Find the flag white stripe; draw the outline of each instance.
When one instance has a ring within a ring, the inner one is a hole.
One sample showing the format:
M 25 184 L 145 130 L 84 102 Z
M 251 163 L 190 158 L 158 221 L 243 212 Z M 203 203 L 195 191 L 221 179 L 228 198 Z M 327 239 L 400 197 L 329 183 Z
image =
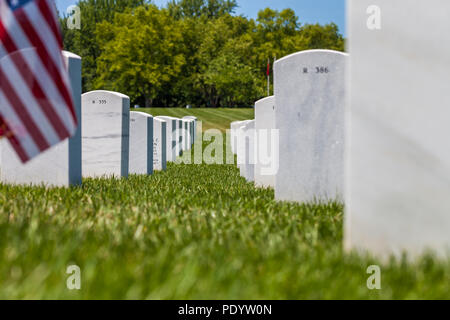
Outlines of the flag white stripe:
M 9 126 L 14 127 L 12 126 L 16 125 L 22 128 L 24 135 L 16 136 L 17 139 L 28 156 L 28 157 L 32 157 L 40 153 L 39 148 L 35 144 L 25 125 L 21 121 L 17 115 L 15 110 L 11 106 L 8 101 L 5 97 L 2 90 L 0 88 L 0 103 L 2 107 L 1 112 L 3 118 L 7 121 Z
M 7 75 L 10 83 L 24 106 L 32 117 L 36 125 L 43 136 L 50 145 L 54 144 L 60 141 L 60 140 L 56 132 L 46 116 L 41 109 L 37 102 L 28 85 L 24 81 L 21 75 L 15 67 L 12 61 L 9 61 L 10 57 L 2 59 L 1 67 L 6 75 Z M 24 51 L 34 52 L 33 48 L 28 50 L 22 50 L 22 55 L 24 55 Z

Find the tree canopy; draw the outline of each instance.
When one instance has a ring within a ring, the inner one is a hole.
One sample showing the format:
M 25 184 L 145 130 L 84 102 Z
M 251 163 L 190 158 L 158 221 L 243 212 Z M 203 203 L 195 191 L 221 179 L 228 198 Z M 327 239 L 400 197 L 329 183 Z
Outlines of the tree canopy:
M 61 22 L 65 49 L 83 57 L 83 90 L 87 91 L 99 89 L 112 90 L 129 95 L 133 102 L 148 107 L 179 107 L 189 104 L 195 107 L 232 107 L 249 106 L 267 94 L 266 63 L 301 50 L 322 48 L 344 51 L 344 39 L 335 24 L 321 25 L 302 25 L 292 8 L 278 11 L 267 8 L 260 11 L 256 20 L 234 14 L 237 4 L 236 0 L 172 0 L 163 8 L 159 8 L 147 0 L 80 0 L 78 4 L 81 10 L 81 30 L 68 30 L 66 21 L 68 17 L 61 18 Z

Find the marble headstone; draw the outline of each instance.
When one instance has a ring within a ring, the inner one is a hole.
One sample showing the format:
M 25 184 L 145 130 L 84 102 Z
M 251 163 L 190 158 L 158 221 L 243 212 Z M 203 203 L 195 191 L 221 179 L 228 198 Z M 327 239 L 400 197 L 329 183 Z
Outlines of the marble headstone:
M 129 174 L 151 175 L 153 172 L 153 117 L 147 113 L 131 111 L 130 114 L 130 143 L 129 166 Z
M 276 61 L 274 68 L 276 129 L 279 129 L 279 169 L 276 177 L 275 194 L 276 200 L 303 202 L 342 200 L 344 195 L 344 159 L 345 81 L 346 63 L 348 55 L 340 52 L 325 50 L 310 50 L 296 53 Z
M 166 170 L 167 166 L 166 161 L 167 163 L 167 146 L 166 148 L 167 140 L 166 136 L 167 134 L 167 123 L 165 120 L 154 118 L 154 124 L 153 147 L 153 170 L 158 171 L 162 171 Z
M 195 130 L 195 122 L 197 122 L 193 119 L 189 119 L 190 121 L 190 145 L 192 148 L 192 144 L 193 145 L 195 141 L 194 142 Z
M 177 130 L 178 138 L 177 151 L 177 155 L 181 155 L 184 150 L 183 137 L 183 120 L 179 118 L 177 118 L 177 124 L 178 122 Z
M 230 139 L 231 149 L 234 155 L 235 154 L 236 156 L 237 152 L 237 141 L 238 135 L 237 133 L 238 131 L 246 121 L 250 121 L 248 120 L 244 121 L 236 121 L 231 123 L 230 126 Z
M 237 167 L 240 168 L 240 167 L 244 162 L 245 146 L 241 141 L 242 137 L 244 136 L 245 128 L 245 124 L 241 124 L 235 129 L 236 145 L 236 151 Z
M 239 159 L 241 164 L 240 169 L 240 175 L 245 178 L 249 182 L 254 182 L 255 160 L 255 121 L 253 120 L 247 122 L 241 129 L 239 133 L 238 145 L 238 149 L 242 151 L 239 154 Z
M 231 150 L 233 154 L 236 154 L 236 141 L 237 137 L 236 135 L 236 131 L 239 127 L 240 121 L 235 121 L 230 124 L 230 138 Z
M 173 118 L 175 121 L 175 125 L 173 133 L 174 137 L 175 155 L 176 155 L 175 159 L 181 155 L 182 149 L 182 143 L 181 145 L 182 139 L 182 123 L 181 119 L 173 117 L 175 118 Z
M 246 146 L 242 143 L 240 143 L 241 139 L 245 132 L 245 128 L 246 124 L 250 122 L 252 120 L 247 120 L 243 121 L 239 121 L 239 122 L 234 124 L 233 138 L 232 141 L 234 141 L 236 157 L 237 159 L 237 167 L 240 168 L 243 163 L 243 161 L 245 154 L 245 149 L 242 147 Z
M 43 185 L 57 187 L 64 187 L 76 185 L 80 185 L 82 181 L 81 142 L 81 58 L 73 53 L 64 51 L 63 56 L 68 67 L 74 105 L 78 120 L 78 128 L 74 136 L 65 140 L 39 155 L 25 164 L 22 163 L 6 139 L 0 140 L 0 144 L 1 152 L 0 156 L 1 168 L 1 181 L 6 183 L 17 184 L 22 184 Z
M 190 120 L 184 119 L 182 119 L 182 150 L 185 151 L 186 151 L 190 149 L 190 135 L 189 130 Z
M 255 103 L 255 129 L 257 145 L 256 151 L 257 155 L 255 165 L 255 172 L 254 176 L 255 180 L 255 185 L 258 187 L 275 187 L 276 167 L 275 161 L 276 163 L 278 160 L 278 141 L 276 140 L 277 134 L 275 124 L 275 96 L 271 96 L 260 100 Z
M 155 118 L 157 118 L 166 121 L 166 146 L 167 152 L 166 150 L 167 161 L 170 162 L 175 162 L 175 161 L 177 157 L 177 146 L 178 132 L 177 127 L 178 123 L 176 118 L 167 116 L 159 116 Z
M 82 118 L 83 124 L 82 128 L 83 172 L 83 177 L 127 177 L 129 172 L 129 139 L 130 117 L 130 102 L 129 97 L 120 93 L 107 91 L 92 91 L 82 95 Z
M 189 136 L 188 134 L 189 141 L 187 142 L 189 147 L 190 150 L 191 148 L 194 143 L 194 136 L 195 124 L 195 120 L 191 119 L 186 119 L 188 122 L 188 130 Z
M 450 30 L 450 2 L 446 0 L 376 0 L 351 0 L 348 7 L 350 36 L 348 49 L 350 53 L 349 94 L 349 128 L 347 135 L 350 147 L 347 153 L 348 175 L 346 191 L 345 244 L 347 249 L 362 249 L 383 257 L 393 254 L 399 256 L 404 252 L 415 258 L 429 248 L 447 258 L 450 248 L 450 147 L 448 149 L 450 109 L 450 42 L 444 32 Z
M 194 120 L 194 127 L 192 129 L 192 142 L 191 144 L 193 145 L 196 139 L 197 135 L 197 124 L 198 120 L 197 117 L 193 116 L 186 116 L 182 118 L 185 119 Z

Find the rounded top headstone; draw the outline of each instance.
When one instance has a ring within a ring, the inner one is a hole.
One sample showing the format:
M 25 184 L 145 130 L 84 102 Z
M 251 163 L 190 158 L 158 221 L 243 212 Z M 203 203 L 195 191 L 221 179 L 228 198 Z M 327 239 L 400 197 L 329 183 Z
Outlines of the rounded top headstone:
M 167 119 L 176 120 L 179 119 L 171 116 L 158 116 L 155 118 L 162 119 Z
M 82 95 L 83 97 L 96 94 L 97 95 L 102 94 L 106 95 L 110 95 L 118 97 L 124 99 L 129 99 L 129 97 L 121 93 L 112 91 L 102 90 L 94 90 L 96 91 L 92 91 L 85 93 Z
M 138 111 L 130 111 L 130 115 L 132 115 L 144 117 L 149 118 L 153 118 L 153 116 L 147 113 Z
M 312 50 L 306 50 L 294 53 L 290 55 L 288 55 L 282 58 L 277 60 L 275 63 L 275 65 L 281 64 L 285 62 L 294 58 L 306 56 L 305 55 L 317 54 L 332 55 L 337 55 L 348 56 L 348 53 L 343 52 L 339 51 L 323 49 L 314 49 Z
M 156 117 L 154 117 L 154 121 L 164 123 L 166 123 L 166 120 Z
M 270 100 L 274 99 L 275 96 L 271 95 L 273 96 L 269 96 L 261 99 L 255 102 L 255 105 L 259 103 L 265 102 L 266 100 Z
M 81 60 L 82 58 L 79 56 L 71 52 L 67 51 L 62 51 L 63 56 L 67 58 L 69 58 Z

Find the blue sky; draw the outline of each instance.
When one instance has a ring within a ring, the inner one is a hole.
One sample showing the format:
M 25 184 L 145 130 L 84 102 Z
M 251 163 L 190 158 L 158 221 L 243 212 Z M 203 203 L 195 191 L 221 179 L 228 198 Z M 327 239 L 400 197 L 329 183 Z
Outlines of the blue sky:
M 341 32 L 346 36 L 345 23 L 345 0 L 237 0 L 239 7 L 236 13 L 239 14 L 243 14 L 250 18 L 256 18 L 258 11 L 267 7 L 280 10 L 286 8 L 293 8 L 302 23 L 316 23 L 325 24 L 330 22 L 334 22 L 338 25 Z M 57 5 L 60 12 L 65 12 L 68 6 L 74 4 L 79 0 L 56 0 Z M 168 0 L 153 0 L 158 5 L 165 5 Z

